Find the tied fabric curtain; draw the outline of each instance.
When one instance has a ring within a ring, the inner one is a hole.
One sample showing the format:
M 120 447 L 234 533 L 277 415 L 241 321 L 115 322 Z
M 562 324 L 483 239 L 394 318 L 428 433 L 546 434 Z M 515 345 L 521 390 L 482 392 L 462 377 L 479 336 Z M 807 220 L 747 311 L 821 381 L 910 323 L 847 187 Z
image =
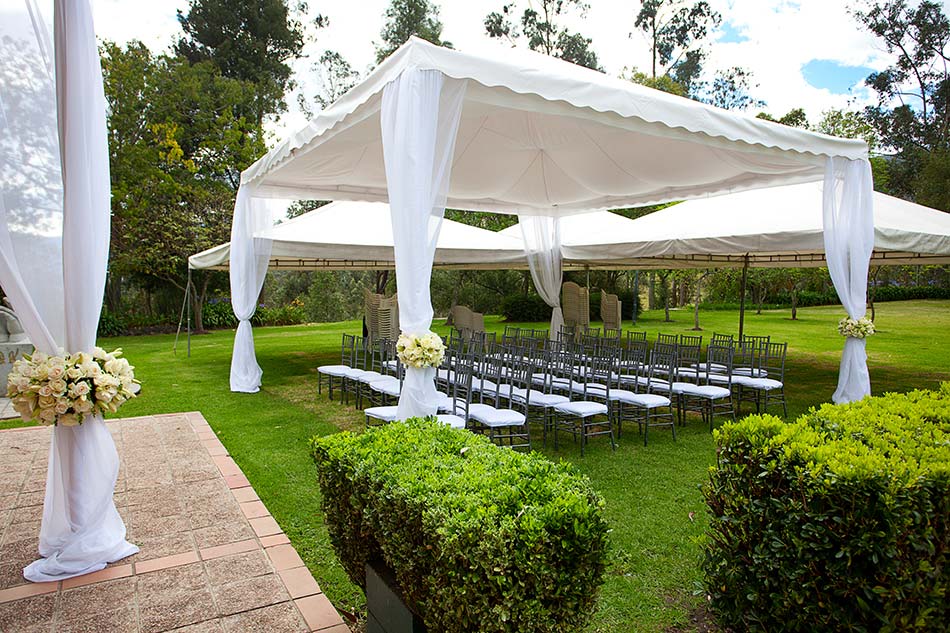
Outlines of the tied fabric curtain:
M 824 242 L 828 269 L 839 298 L 849 317 L 856 319 L 865 316 L 868 272 L 874 241 L 872 172 L 868 160 L 851 160 L 843 158 L 828 158 L 823 188 L 823 208 Z M 868 371 L 865 339 L 846 338 L 840 366 L 838 386 L 832 397 L 837 404 L 859 400 L 870 394 L 870 380 Z
M 419 335 L 429 331 L 433 315 L 430 296 L 430 278 L 437 241 L 443 217 L 457 132 L 466 82 L 448 78 L 438 71 L 409 68 L 384 88 L 381 112 L 382 140 L 393 231 L 395 263 L 398 291 L 400 329 L 404 334 Z M 437 406 L 433 368 L 407 368 L 397 409 L 399 419 L 436 414 Z
M 564 323 L 562 310 L 560 304 L 560 294 L 562 279 L 562 260 L 560 226 L 559 218 L 550 216 L 519 216 L 519 223 L 522 233 L 526 256 L 533 281 L 538 293 L 547 304 L 552 307 L 552 313 L 549 334 L 550 340 L 556 340 Z
M 88 352 L 94 347 L 105 282 L 110 226 L 110 186 L 104 98 L 100 62 L 88 0 L 56 0 L 53 45 L 34 0 L 26 0 L 19 11 L 6 12 L 0 30 L 0 103 L 4 108 L 0 121 L 0 253 L 0 282 L 36 348 L 48 354 Z M 42 558 L 24 568 L 24 577 L 35 582 L 59 580 L 92 572 L 139 550 L 126 540 L 126 528 L 112 501 L 119 465 L 115 444 L 101 417 L 95 416 L 76 427 L 53 428 L 38 549 Z M 55 60 L 55 92 L 53 79 L 51 55 Z
M 267 200 L 255 196 L 254 188 L 241 185 L 236 198 L 231 237 L 229 273 L 230 277 L 232 309 L 239 322 L 235 337 L 230 372 L 230 389 L 234 392 L 254 393 L 260 390 L 262 371 L 256 359 L 252 327 L 250 321 L 256 310 L 258 300 L 266 274 L 273 240 L 254 236 L 272 225 L 272 219 Z

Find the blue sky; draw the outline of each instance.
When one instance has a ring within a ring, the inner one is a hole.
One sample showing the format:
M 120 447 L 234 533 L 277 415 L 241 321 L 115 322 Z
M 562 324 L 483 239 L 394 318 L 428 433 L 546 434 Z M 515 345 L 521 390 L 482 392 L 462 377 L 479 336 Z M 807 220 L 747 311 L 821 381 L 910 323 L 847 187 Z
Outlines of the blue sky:
M 802 72 L 806 81 L 814 87 L 826 89 L 836 94 L 847 94 L 854 88 L 863 86 L 865 78 L 874 70 L 865 66 L 849 66 L 833 60 L 822 60 L 814 59 L 803 65 Z

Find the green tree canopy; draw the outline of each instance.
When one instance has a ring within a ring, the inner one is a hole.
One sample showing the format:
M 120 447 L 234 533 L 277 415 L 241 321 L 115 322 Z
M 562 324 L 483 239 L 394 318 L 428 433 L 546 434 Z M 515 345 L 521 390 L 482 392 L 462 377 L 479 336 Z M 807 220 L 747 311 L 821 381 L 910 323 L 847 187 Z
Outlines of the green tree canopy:
M 559 24 L 558 20 L 572 10 L 584 14 L 589 8 L 587 4 L 581 0 L 540 0 L 534 7 L 531 3 L 519 13 L 516 1 L 503 6 L 500 11 L 496 11 L 487 15 L 484 21 L 486 32 L 490 37 L 506 39 L 514 44 L 523 38 L 530 49 L 571 62 L 578 65 L 601 71 L 596 53 L 591 48 L 592 40 Z
M 439 8 L 429 0 L 392 0 L 385 13 L 386 21 L 380 33 L 381 43 L 376 45 L 376 62 L 380 63 L 402 45 L 412 36 L 416 36 L 439 46 L 452 47 L 451 43 L 441 39 L 443 25 L 439 19 Z

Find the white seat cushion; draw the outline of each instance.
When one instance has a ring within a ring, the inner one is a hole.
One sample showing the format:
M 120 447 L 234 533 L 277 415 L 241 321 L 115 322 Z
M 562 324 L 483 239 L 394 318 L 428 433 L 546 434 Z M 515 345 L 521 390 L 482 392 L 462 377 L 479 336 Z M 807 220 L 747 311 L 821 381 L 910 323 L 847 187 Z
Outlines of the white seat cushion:
M 746 376 L 756 378 L 764 378 L 768 376 L 768 372 L 764 370 L 747 367 L 735 367 L 732 374 L 737 375 Z
M 555 406 L 555 411 L 580 417 L 588 417 L 596 415 L 607 414 L 608 410 L 606 404 L 597 402 L 583 401 L 574 401 L 565 403 Z
M 631 395 L 624 397 L 622 402 L 649 409 L 666 406 L 670 406 L 671 402 L 669 398 L 658 394 L 642 393 L 636 393 L 624 392 Z
M 509 409 L 497 409 L 489 405 L 480 403 L 469 405 L 469 417 L 484 425 L 495 427 L 521 425 L 525 423 L 525 416 L 519 412 Z
M 397 418 L 397 406 L 382 406 L 378 407 L 372 407 L 364 410 L 364 414 L 368 417 L 381 420 L 385 422 L 394 422 Z
M 368 384 L 377 380 L 384 377 L 381 373 L 374 371 L 365 371 L 357 378 L 359 382 Z
M 607 390 L 605 385 L 598 383 L 587 383 L 587 393 L 602 394 Z M 575 393 L 584 393 L 584 382 L 576 382 L 571 386 L 571 391 Z
M 702 386 L 698 386 L 688 394 L 709 399 L 717 399 L 729 397 L 731 393 L 729 389 L 712 385 L 706 385 Z
M 682 394 L 685 395 L 691 395 L 695 393 L 698 388 L 697 384 L 686 382 L 675 382 L 670 385 L 670 389 L 673 394 L 678 395 Z
M 399 380 L 393 377 L 385 377 L 385 378 L 369 383 L 371 390 L 393 396 L 398 396 L 400 393 L 400 385 Z
M 512 398 L 518 402 L 525 402 L 525 395 L 528 395 L 527 401 L 529 405 L 536 406 L 548 407 L 567 402 L 569 402 L 568 396 L 553 394 L 548 394 L 533 389 L 528 392 L 525 389 L 516 387 L 512 392 Z
M 384 367 L 388 369 L 394 370 L 396 369 L 398 365 L 398 361 L 396 360 L 388 360 L 383 363 Z
M 318 372 L 326 375 L 335 376 L 342 376 L 346 374 L 351 368 L 345 365 L 327 365 L 318 367 Z
M 460 429 L 464 429 L 466 425 L 465 419 L 457 415 L 445 414 L 436 415 L 437 420 L 453 428 Z
M 768 378 L 750 378 L 748 381 L 748 386 L 754 388 L 768 391 L 783 388 L 783 383 L 777 380 Z
M 365 370 L 354 368 L 348 368 L 343 375 L 348 378 L 355 380 L 358 380 L 362 376 L 368 372 Z

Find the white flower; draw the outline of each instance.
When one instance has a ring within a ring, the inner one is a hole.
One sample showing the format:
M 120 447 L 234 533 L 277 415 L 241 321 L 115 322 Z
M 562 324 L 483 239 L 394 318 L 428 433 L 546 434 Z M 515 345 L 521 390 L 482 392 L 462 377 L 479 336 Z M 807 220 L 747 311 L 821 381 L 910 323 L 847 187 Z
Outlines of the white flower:
M 66 393 L 67 389 L 67 383 L 63 379 L 50 380 L 49 387 L 55 395 L 61 395 Z
M 65 426 L 75 426 L 81 423 L 77 414 L 72 413 L 68 413 L 59 416 L 57 420 L 56 420 L 58 424 Z
M 70 407 L 68 403 L 64 401 L 60 400 L 54 407 L 55 412 L 60 415 L 64 414 L 68 411 Z
M 92 355 L 93 359 L 100 359 L 104 360 L 110 355 L 102 348 L 97 346 L 93 348 Z

